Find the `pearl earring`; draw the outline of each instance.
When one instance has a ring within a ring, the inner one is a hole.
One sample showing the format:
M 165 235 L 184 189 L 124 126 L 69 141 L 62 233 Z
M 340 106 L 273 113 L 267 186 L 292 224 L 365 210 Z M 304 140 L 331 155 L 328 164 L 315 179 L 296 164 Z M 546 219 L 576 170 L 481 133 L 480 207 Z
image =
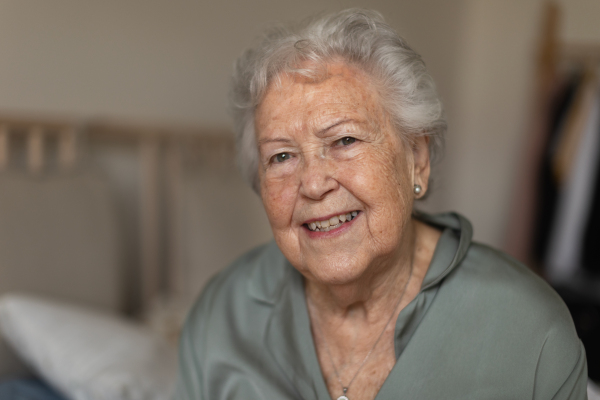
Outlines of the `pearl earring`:
M 415 183 L 413 191 L 414 191 L 415 196 L 416 195 L 420 195 L 422 191 L 422 187 L 420 185 L 416 184 Z

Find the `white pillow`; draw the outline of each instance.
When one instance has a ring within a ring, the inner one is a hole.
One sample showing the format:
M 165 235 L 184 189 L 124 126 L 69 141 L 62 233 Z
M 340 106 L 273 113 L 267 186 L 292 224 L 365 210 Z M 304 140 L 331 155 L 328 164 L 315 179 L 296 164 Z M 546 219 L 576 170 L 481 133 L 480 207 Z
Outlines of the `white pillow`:
M 36 372 L 71 400 L 142 400 L 167 399 L 171 397 L 176 374 L 176 349 L 147 328 L 119 317 L 37 297 L 13 294 L 0 297 L 0 331 L 15 350 Z

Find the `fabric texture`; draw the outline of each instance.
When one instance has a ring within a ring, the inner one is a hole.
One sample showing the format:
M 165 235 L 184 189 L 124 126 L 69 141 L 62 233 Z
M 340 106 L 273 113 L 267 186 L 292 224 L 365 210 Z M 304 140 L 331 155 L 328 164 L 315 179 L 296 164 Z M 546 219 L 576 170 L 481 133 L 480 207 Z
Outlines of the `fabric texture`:
M 433 216 L 419 215 L 420 219 L 443 231 L 419 294 L 399 315 L 395 327 L 395 347 L 397 362 L 375 399 L 585 399 L 587 379 L 585 350 L 577 336 L 568 310 L 558 295 L 544 282 L 528 269 L 505 254 L 471 241 L 472 231 L 470 223 L 461 215 L 450 213 Z M 316 356 L 304 294 L 303 279 L 272 242 L 245 255 L 211 281 L 190 313 L 180 341 L 180 370 L 176 400 L 204 399 L 330 399 Z
M 5 295 L 0 300 L 0 331 L 7 341 L 38 375 L 71 400 L 156 400 L 169 399 L 172 395 L 176 372 L 176 349 L 156 335 L 147 328 L 113 315 L 29 296 L 17 295 Z

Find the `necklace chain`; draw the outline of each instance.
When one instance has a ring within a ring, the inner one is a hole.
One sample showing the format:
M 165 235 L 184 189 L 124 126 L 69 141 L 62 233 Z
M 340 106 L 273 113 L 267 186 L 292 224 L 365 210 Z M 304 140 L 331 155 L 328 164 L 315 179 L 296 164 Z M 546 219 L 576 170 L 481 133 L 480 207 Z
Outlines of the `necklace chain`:
M 341 378 L 337 369 L 330 351 L 329 346 L 322 331 L 321 331 L 318 321 L 315 325 L 321 336 L 327 353 L 338 381 L 344 394 L 336 400 L 349 400 L 346 396 L 347 391 L 356 378 L 371 354 L 374 350 L 379 342 L 394 316 L 396 311 L 402 300 L 412 277 L 413 269 L 413 265 L 411 264 L 410 274 L 405 284 L 400 297 L 394 307 L 391 315 L 387 321 L 383 329 L 376 340 L 374 344 L 365 357 L 359 366 L 356 372 L 349 382 L 345 387 L 343 384 Z

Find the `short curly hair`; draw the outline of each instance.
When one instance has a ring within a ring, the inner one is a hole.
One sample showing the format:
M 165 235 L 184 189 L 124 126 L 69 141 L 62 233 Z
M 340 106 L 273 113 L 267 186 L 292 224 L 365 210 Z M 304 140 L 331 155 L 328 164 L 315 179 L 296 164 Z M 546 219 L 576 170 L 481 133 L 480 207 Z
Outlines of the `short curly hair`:
M 258 164 L 259 158 L 254 126 L 255 110 L 261 102 L 270 83 L 283 73 L 296 73 L 318 80 L 328 63 L 341 61 L 360 68 L 378 84 L 383 104 L 401 138 L 410 144 L 417 136 L 428 136 L 430 155 L 433 162 L 441 153 L 446 126 L 442 104 L 438 96 L 434 82 L 428 73 L 421 57 L 387 24 L 378 12 L 360 9 L 349 9 L 337 13 L 311 18 L 295 26 L 287 27 L 280 26 L 268 30 L 256 47 L 248 49 L 239 57 L 235 64 L 230 95 L 230 103 L 236 136 L 237 161 L 243 176 L 255 191 L 259 192 Z

